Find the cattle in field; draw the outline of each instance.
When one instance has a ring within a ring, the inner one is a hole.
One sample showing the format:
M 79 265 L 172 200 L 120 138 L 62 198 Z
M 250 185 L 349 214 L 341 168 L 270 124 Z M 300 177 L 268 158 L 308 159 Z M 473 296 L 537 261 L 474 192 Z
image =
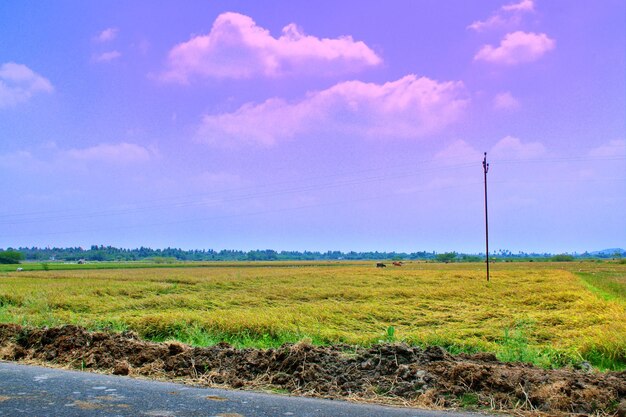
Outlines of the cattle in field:
M 15 270 L 18 272 L 24 271 L 23 270 L 23 268 L 19 267 Z
M 376 266 L 378 268 L 384 268 L 387 266 L 383 263 L 377 263 Z
M 400 267 L 404 264 L 403 263 L 398 261 L 399 262 L 393 262 L 393 265 L 396 266 Z

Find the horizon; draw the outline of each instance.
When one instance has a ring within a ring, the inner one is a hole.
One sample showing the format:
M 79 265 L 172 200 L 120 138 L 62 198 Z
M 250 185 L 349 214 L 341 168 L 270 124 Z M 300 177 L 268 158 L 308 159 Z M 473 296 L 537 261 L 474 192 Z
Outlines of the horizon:
M 222 252 L 240 252 L 244 253 L 253 252 L 261 252 L 270 251 L 279 254 L 293 252 L 302 254 L 309 253 L 314 253 L 325 254 L 338 252 L 342 254 L 356 253 L 361 254 L 372 253 L 408 255 L 421 253 L 428 254 L 455 253 L 462 255 L 485 256 L 485 252 L 464 252 L 456 250 L 451 250 L 437 251 L 424 249 L 411 251 L 379 250 L 366 250 L 362 251 L 329 249 L 323 250 L 306 250 L 259 248 L 246 250 L 231 248 L 191 248 L 169 247 L 119 247 L 99 245 L 91 245 L 87 248 L 80 246 L 58 247 L 8 247 L 4 248 L 0 247 L 0 251 L 4 251 L 25 249 L 39 251 L 50 251 L 59 250 L 78 249 L 82 251 L 88 251 L 106 249 L 110 249 L 126 251 L 135 251 L 143 249 L 154 251 L 163 251 L 172 250 L 186 252 L 192 252 L 197 251 L 221 253 Z M 559 252 L 523 250 L 515 252 L 505 249 L 500 248 L 492 251 L 490 249 L 490 257 L 495 256 L 508 256 L 503 253 L 507 253 L 514 257 L 520 255 L 558 255 L 562 254 L 569 255 L 577 255 L 605 253 L 609 251 L 617 251 L 621 254 L 626 253 L 626 249 L 619 247 L 590 250 L 588 249 L 582 252 L 574 251 Z
M 469 254 L 485 253 L 482 152 L 488 152 L 489 248 L 538 253 L 576 253 L 626 247 L 626 24 L 626 3 L 616 0 L 594 3 L 535 0 L 491 0 L 469 4 L 447 1 L 341 2 L 251 4 L 244 2 L 161 2 L 157 8 L 147 1 L 87 3 L 73 0 L 33 5 L 9 0 L 0 5 L 0 187 L 4 200 L 0 212 L 0 247 L 90 247 L 93 241 L 117 248 L 241 248 L 232 250 L 321 251 L 389 252 L 452 251 Z

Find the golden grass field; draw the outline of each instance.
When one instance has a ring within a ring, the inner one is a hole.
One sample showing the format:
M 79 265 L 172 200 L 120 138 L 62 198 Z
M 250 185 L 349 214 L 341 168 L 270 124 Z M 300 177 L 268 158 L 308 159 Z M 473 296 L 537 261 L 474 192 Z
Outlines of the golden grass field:
M 587 360 L 603 368 L 623 368 L 626 361 L 626 304 L 623 294 L 626 287 L 626 265 L 617 263 L 500 263 L 492 265 L 491 282 L 486 283 L 483 264 L 406 263 L 403 267 L 375 268 L 375 263 L 294 263 L 237 264 L 187 268 L 66 270 L 9 272 L 0 274 L 0 321 L 39 326 L 72 323 L 93 329 L 134 330 L 144 337 L 156 340 L 175 338 L 188 343 L 203 345 L 225 340 L 243 346 L 270 346 L 306 338 L 318 343 L 370 344 L 382 340 L 400 340 L 415 344 L 438 344 L 455 351 L 495 351 L 501 359 L 531 361 L 548 367 Z

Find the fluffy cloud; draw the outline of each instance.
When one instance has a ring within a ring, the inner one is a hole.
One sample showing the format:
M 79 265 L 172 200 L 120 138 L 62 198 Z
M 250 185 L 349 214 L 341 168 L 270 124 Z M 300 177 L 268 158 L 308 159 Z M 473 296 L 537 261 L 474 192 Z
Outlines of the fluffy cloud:
M 167 63 L 168 68 L 161 76 L 162 80 L 186 83 L 193 77 L 235 78 L 240 79 L 256 76 L 275 77 L 305 73 L 321 75 L 351 72 L 379 64 L 383 61 L 363 42 L 354 40 L 349 36 L 334 39 L 320 38 L 304 34 L 295 24 L 290 24 L 283 28 L 281 37 L 275 38 L 265 29 L 259 26 L 249 17 L 241 14 L 229 12 L 219 15 L 215 21 L 209 34 L 196 36 L 185 42 L 179 44 L 169 51 Z
M 503 92 L 496 95 L 493 100 L 493 105 L 495 109 L 500 110 L 515 110 L 519 108 L 520 104 L 518 100 L 509 92 Z
M 116 50 L 112 50 L 114 51 L 109 51 L 98 54 L 95 54 L 91 59 L 95 62 L 103 63 L 107 63 L 112 61 L 120 57 L 121 53 Z
M 534 4 L 532 0 L 523 0 L 518 3 L 511 4 L 503 6 L 495 13 L 487 19 L 483 21 L 476 21 L 469 25 L 467 29 L 472 29 L 478 32 L 481 32 L 489 29 L 500 28 L 500 27 L 509 28 L 520 23 L 522 18 L 522 14 L 534 11 Z
M 107 28 L 101 32 L 96 36 L 94 37 L 94 41 L 102 43 L 111 41 L 115 39 L 119 30 L 116 28 Z
M 495 144 L 491 150 L 491 155 L 496 158 L 507 159 L 529 159 L 544 155 L 546 152 L 544 145 L 538 142 L 523 142 L 518 138 L 510 136 L 506 136 Z
M 123 143 L 100 144 L 92 147 L 68 149 L 60 149 L 54 145 L 50 146 L 46 144 L 30 149 L 26 149 L 0 154 L 0 170 L 5 169 L 21 173 L 30 173 L 40 175 L 50 175 L 63 172 L 96 172 L 98 165 L 107 176 L 122 173 L 126 169 L 144 169 L 144 164 L 160 158 L 159 151 L 155 148 L 135 144 L 121 142 Z
M 546 151 L 545 146 L 538 142 L 523 142 L 518 138 L 510 136 L 505 136 L 489 149 L 487 149 L 488 157 L 503 160 L 519 160 L 530 159 L 545 155 Z M 439 164 L 451 164 L 453 165 L 465 162 L 474 162 L 483 160 L 483 152 L 476 149 L 473 146 L 462 140 L 457 140 L 436 154 L 433 159 Z
M 25 166 L 31 167 L 35 163 L 37 163 L 31 152 L 24 150 L 18 150 L 20 151 L 10 152 L 11 153 L 0 154 L 0 168 L 8 168 L 13 169 Z
M 453 165 L 465 162 L 473 162 L 482 160 L 483 154 L 474 148 L 466 142 L 462 140 L 457 140 L 439 152 L 435 154 L 434 159 L 438 164 Z
M 506 5 L 501 8 L 503 11 L 524 12 L 534 11 L 534 5 L 533 0 L 523 0 L 518 3 L 510 4 L 511 5 Z
M 611 157 L 626 156 L 626 140 L 615 139 L 611 141 L 606 144 L 599 147 L 593 149 L 589 152 L 590 156 L 597 157 Z
M 458 119 L 468 102 L 463 82 L 438 82 L 424 77 L 418 78 L 414 75 L 408 75 L 396 81 L 379 84 L 352 81 L 340 83 L 326 90 L 310 93 L 302 100 L 291 103 L 275 97 L 260 104 L 246 104 L 233 113 L 204 116 L 198 135 L 201 141 L 216 144 L 247 142 L 271 145 L 280 140 L 311 133 L 329 133 L 374 138 L 416 138 L 436 132 Z
M 520 31 L 507 34 L 497 47 L 490 45 L 486 45 L 475 55 L 474 60 L 481 60 L 493 63 L 505 65 L 514 65 L 522 63 L 531 62 L 536 60 L 555 47 L 555 41 L 544 34 L 529 33 Z
M 33 95 L 40 93 L 51 93 L 54 89 L 50 81 L 30 69 L 25 65 L 8 62 L 0 65 L 0 108 L 12 106 L 22 102 L 28 101 Z
M 136 144 L 122 142 L 117 144 L 102 144 L 87 148 L 66 150 L 62 154 L 71 159 L 82 161 L 95 161 L 111 163 L 123 164 L 139 162 L 146 162 L 150 160 L 156 155 L 156 151 L 144 147 Z
M 487 20 L 481 21 L 476 21 L 469 25 L 467 28 L 480 32 L 490 28 L 510 26 L 512 22 L 518 23 L 519 19 L 517 16 L 510 18 L 505 18 L 497 14 L 490 16 Z

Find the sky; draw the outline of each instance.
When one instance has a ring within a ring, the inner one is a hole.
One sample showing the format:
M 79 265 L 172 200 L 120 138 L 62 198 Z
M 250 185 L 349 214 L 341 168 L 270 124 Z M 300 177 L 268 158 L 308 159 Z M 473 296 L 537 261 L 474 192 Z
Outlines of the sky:
M 0 248 L 27 246 L 74 247 L 95 245 L 195 249 L 485 252 L 483 157 L 487 151 L 490 250 L 561 253 L 626 246 L 626 3 L 621 0 L 586 1 L 550 0 L 289 1 L 58 1 L 41 2 L 5 0 L 0 7 Z

